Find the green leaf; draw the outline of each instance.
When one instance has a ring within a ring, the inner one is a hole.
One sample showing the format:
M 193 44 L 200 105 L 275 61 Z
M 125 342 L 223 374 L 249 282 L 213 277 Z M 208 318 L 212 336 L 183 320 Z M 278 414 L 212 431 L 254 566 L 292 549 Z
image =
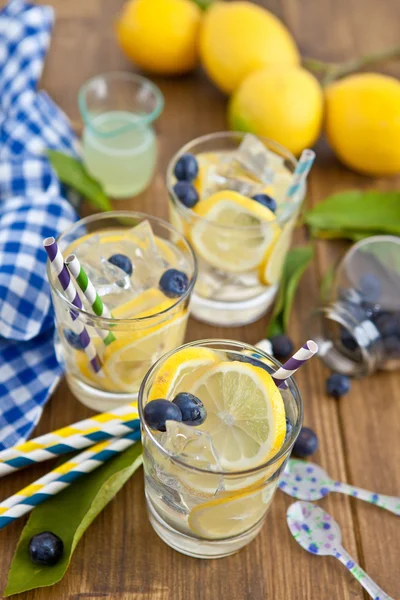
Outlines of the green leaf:
M 44 586 L 50 586 L 61 580 L 67 569 L 76 546 L 85 531 L 95 518 L 138 468 L 142 463 L 142 448 L 140 443 L 137 443 L 96 470 L 80 479 L 62 492 L 35 508 L 30 517 L 21 535 L 11 566 L 4 596 L 8 596 Z M 44 531 L 51 531 L 60 537 L 64 544 L 64 555 L 58 564 L 52 567 L 34 565 L 30 560 L 28 552 L 29 541 L 32 536 Z
M 313 248 L 310 246 L 304 246 L 291 249 L 286 256 L 281 283 L 271 320 L 267 330 L 267 338 L 287 331 L 291 311 L 296 291 L 302 276 L 313 257 Z
M 337 230 L 332 229 L 328 230 L 313 228 L 312 226 L 311 231 L 311 236 L 315 238 L 326 239 L 348 239 L 354 241 L 358 241 L 365 238 L 373 236 L 382 234 L 382 231 L 358 231 L 345 229 Z
M 56 172 L 61 182 L 72 187 L 83 196 L 97 209 L 101 211 L 108 211 L 112 210 L 111 204 L 102 187 L 98 181 L 89 175 L 82 162 L 71 156 L 57 151 L 49 150 L 47 153 L 52 166 Z
M 330 291 L 332 288 L 336 270 L 335 265 L 331 265 L 327 270 L 322 279 L 320 286 L 320 299 L 327 302 Z
M 191 0 L 203 11 L 207 10 L 208 7 L 216 1 L 214 0 Z
M 375 190 L 366 191 L 356 190 L 351 190 L 330 196 L 305 214 L 305 221 L 312 229 L 314 233 L 320 231 L 342 233 L 346 237 L 353 239 L 355 234 L 370 234 L 370 232 L 400 235 L 400 192 L 396 191 L 387 192 Z

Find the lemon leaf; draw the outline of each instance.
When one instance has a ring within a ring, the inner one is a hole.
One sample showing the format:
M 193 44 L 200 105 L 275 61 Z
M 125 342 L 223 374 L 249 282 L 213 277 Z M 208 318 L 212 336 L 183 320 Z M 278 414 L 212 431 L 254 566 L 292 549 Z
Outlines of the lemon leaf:
M 309 245 L 305 246 L 297 247 L 290 250 L 287 254 L 284 264 L 281 283 L 271 320 L 267 330 L 267 337 L 271 337 L 286 332 L 296 291 L 302 276 L 313 257 L 313 248 Z
M 8 582 L 3 596 L 8 596 L 44 586 L 50 586 L 61 580 L 68 567 L 74 551 L 81 537 L 95 518 L 139 467 L 142 463 L 142 445 L 137 443 L 96 470 L 86 475 L 52 498 L 35 508 L 22 532 L 9 572 Z M 29 540 L 35 535 L 44 531 L 51 531 L 62 539 L 64 546 L 64 553 L 60 561 L 54 566 L 50 567 L 34 565 L 30 560 L 28 550 Z
M 48 150 L 47 154 L 51 164 L 61 182 L 71 187 L 87 199 L 87 201 L 97 209 L 106 212 L 112 210 L 111 204 L 102 187 L 98 181 L 89 175 L 81 161 L 69 155 L 53 150 Z
M 400 205 L 400 191 L 390 191 L 386 192 L 375 190 L 364 191 L 360 190 L 352 190 L 334 194 L 318 204 L 311 210 L 305 213 L 304 219 L 306 224 L 310 226 L 313 234 L 319 237 L 342 237 L 352 239 L 359 239 L 374 234 L 400 234 L 400 221 L 399 217 Z

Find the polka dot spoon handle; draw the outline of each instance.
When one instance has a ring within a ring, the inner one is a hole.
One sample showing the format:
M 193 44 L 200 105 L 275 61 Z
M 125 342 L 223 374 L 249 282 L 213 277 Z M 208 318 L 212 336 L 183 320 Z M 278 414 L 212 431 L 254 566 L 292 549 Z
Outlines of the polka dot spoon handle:
M 288 507 L 287 514 L 287 524 L 294 538 L 306 551 L 317 556 L 333 556 L 341 561 L 374 600 L 393 600 L 361 569 L 342 546 L 341 533 L 340 527 L 331 515 L 318 506 L 309 502 L 298 501 Z
M 368 575 L 352 558 L 344 548 L 339 545 L 335 550 L 334 556 L 347 568 L 367 592 L 373 600 L 394 600 L 384 592 Z
M 400 497 L 396 497 L 374 493 L 373 492 L 344 483 L 340 482 L 334 482 L 332 491 L 335 491 L 343 493 L 371 503 L 377 506 L 385 509 L 393 513 L 398 516 L 400 516 Z

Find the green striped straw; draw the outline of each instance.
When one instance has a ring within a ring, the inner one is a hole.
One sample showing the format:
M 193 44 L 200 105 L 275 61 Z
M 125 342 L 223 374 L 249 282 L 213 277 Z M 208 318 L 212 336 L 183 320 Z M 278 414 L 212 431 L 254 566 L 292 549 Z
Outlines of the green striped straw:
M 93 313 L 100 317 L 112 318 L 112 314 L 102 301 L 95 288 L 79 261 L 75 254 L 71 254 L 65 259 L 65 264 L 91 306 Z M 108 345 L 116 339 L 113 333 L 110 330 L 109 332 L 99 329 L 98 332 L 103 341 L 104 345 Z

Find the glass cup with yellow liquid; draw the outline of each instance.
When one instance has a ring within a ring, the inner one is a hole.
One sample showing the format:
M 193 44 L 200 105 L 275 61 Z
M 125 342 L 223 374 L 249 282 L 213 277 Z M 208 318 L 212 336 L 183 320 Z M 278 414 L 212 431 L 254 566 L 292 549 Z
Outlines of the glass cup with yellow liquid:
M 151 81 L 137 74 L 121 72 L 113 72 L 94 77 L 85 83 L 79 91 L 78 102 L 84 125 L 84 129 L 82 137 L 83 159 L 90 174 L 101 182 L 106 193 L 115 198 L 123 198 L 137 195 L 147 187 L 155 170 L 157 155 L 156 137 L 152 124 L 162 111 L 164 103 L 162 93 Z
M 273 303 L 281 278 L 284 261 L 291 242 L 296 220 L 304 197 L 305 187 L 301 186 L 297 195 L 288 197 L 297 161 L 288 150 L 271 140 L 237 132 L 218 132 L 195 139 L 187 144 L 172 158 L 167 171 L 167 183 L 170 199 L 170 220 L 191 242 L 199 262 L 199 276 L 193 296 L 192 315 L 203 322 L 220 326 L 244 325 L 260 318 Z
M 206 340 L 189 343 L 166 354 L 152 367 L 143 382 L 139 394 L 139 409 L 142 427 L 143 458 L 147 509 L 151 523 L 157 534 L 171 547 L 185 554 L 200 558 L 219 558 L 234 553 L 249 543 L 260 532 L 283 470 L 302 425 L 303 409 L 301 395 L 293 378 L 286 379 L 287 387 L 279 390 L 270 375 L 281 365 L 261 350 L 243 343 L 224 340 Z
M 57 332 L 56 350 L 59 360 L 64 363 L 66 378 L 72 393 L 83 403 L 96 411 L 105 411 L 136 399 L 141 382 L 149 368 L 166 352 L 183 344 L 189 311 L 189 301 L 197 273 L 196 258 L 187 240 L 163 220 L 140 213 L 117 211 L 89 216 L 72 225 L 56 241 L 65 260 L 72 254 L 76 256 L 110 314 L 110 318 L 96 316 L 82 294 L 83 310 L 77 309 L 69 303 L 56 277 L 48 264 L 48 272 L 56 318 Z M 100 360 L 101 369 L 96 373 L 83 349 L 70 314 L 71 309 L 87 330 Z

